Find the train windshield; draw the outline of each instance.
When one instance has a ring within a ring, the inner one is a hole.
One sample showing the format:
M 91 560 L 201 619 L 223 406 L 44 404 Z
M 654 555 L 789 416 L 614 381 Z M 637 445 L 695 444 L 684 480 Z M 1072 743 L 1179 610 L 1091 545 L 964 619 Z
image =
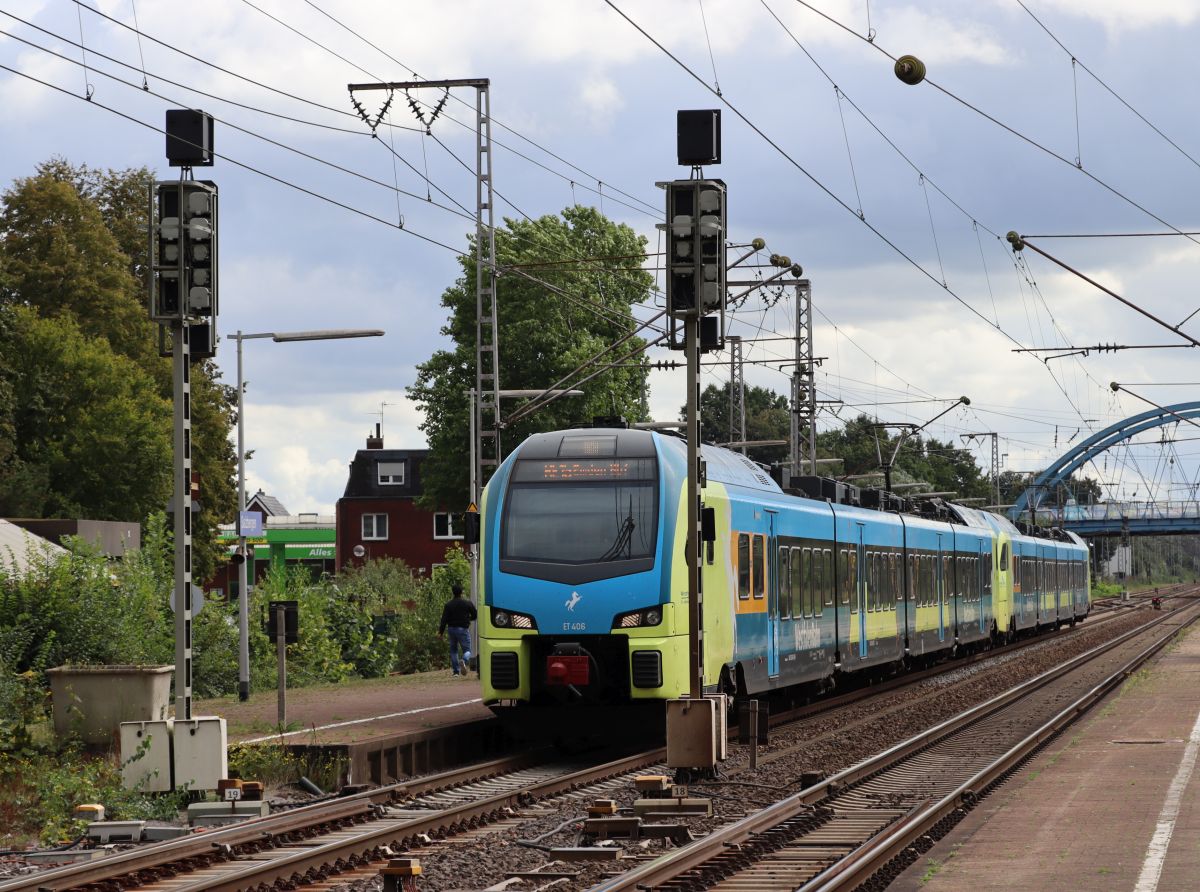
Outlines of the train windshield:
M 656 461 L 652 458 L 521 460 L 515 466 L 507 497 L 502 538 L 501 559 L 525 562 L 588 565 L 652 558 L 655 551 L 657 494 Z

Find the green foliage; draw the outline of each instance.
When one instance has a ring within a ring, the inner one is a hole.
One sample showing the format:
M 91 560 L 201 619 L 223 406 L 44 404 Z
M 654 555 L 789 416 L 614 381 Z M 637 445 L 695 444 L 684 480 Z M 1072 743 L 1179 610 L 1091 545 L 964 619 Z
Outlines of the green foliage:
M 762 387 L 747 385 L 744 396 L 747 440 L 788 440 L 790 436 L 790 420 L 787 397 Z M 730 382 L 719 388 L 710 384 L 703 391 L 700 398 L 700 413 L 703 439 L 707 442 L 724 443 L 740 440 L 739 419 L 733 419 L 733 429 L 730 425 Z M 790 450 L 786 446 L 750 447 L 746 453 L 752 460 L 769 465 L 786 461 Z M 679 420 L 686 420 L 686 407 L 681 407 Z
M 21 576 L 0 571 L 0 657 L 15 673 L 30 670 L 40 673 L 53 666 L 67 663 L 90 664 L 154 664 L 168 662 L 173 657 L 166 600 L 169 588 L 163 560 L 168 540 L 160 517 L 147 526 L 144 548 L 127 554 L 123 562 L 111 563 L 89 544 L 71 539 L 68 554 L 57 558 L 48 553 L 36 554 L 29 571 Z
M 653 279 L 637 266 L 647 241 L 625 225 L 612 223 L 595 209 L 577 206 L 534 220 L 507 220 L 495 234 L 498 265 L 517 269 L 502 276 L 498 289 L 498 322 L 502 387 L 527 389 L 550 386 L 634 328 L 630 307 L 648 299 Z M 430 452 L 422 467 L 425 506 L 461 510 L 466 507 L 468 436 L 468 389 L 475 388 L 476 309 L 474 256 L 470 251 L 459 258 L 463 275 L 442 294 L 442 304 L 450 313 L 442 332 L 454 342 L 450 350 L 438 350 L 418 368 L 417 380 L 407 393 L 421 406 Z M 631 360 L 580 385 L 585 397 L 561 399 L 506 428 L 505 443 L 513 446 L 535 432 L 571 427 L 599 415 L 623 415 L 633 422 L 647 418 L 645 398 L 647 369 L 643 361 Z M 645 343 L 633 337 L 612 355 L 615 360 Z M 521 273 L 543 280 L 569 294 L 569 298 L 525 277 Z M 561 263 L 578 258 L 598 258 L 590 263 Z M 509 415 L 520 405 L 506 405 Z
M 123 787 L 118 759 L 112 755 L 93 756 L 73 748 L 57 752 L 29 751 L 10 756 L 0 755 L 0 848 L 19 847 L 35 840 L 46 846 L 75 839 L 86 829 L 86 822 L 73 818 L 73 812 L 78 806 L 90 803 L 103 803 L 109 820 L 174 820 L 185 802 L 186 792 L 171 794 L 148 794 L 138 789 L 128 790 Z
M 136 279 L 129 273 L 129 260 L 106 225 L 98 208 L 80 195 L 73 185 L 44 174 L 19 180 L 0 198 L 0 229 L 4 234 L 2 245 L 6 274 L 0 301 L 32 307 L 45 318 L 63 316 L 76 320 L 86 336 L 106 339 L 116 352 L 145 361 L 152 353 L 152 327 L 142 303 Z
M 0 349 L 10 364 L 7 383 L 13 392 L 15 457 L 25 470 L 17 479 L 26 480 L 33 470 L 41 488 L 34 494 L 22 485 L 13 494 L 0 482 L 0 513 L 24 513 L 28 515 L 119 519 L 142 518 L 165 503 L 169 488 L 171 453 L 171 410 L 168 402 L 158 395 L 153 379 L 133 361 L 115 352 L 104 339 L 87 336 L 71 317 L 43 318 L 29 307 L 19 307 L 8 313 L 8 323 L 0 332 Z
M 326 612 L 325 586 L 312 583 L 306 567 L 276 567 L 255 587 L 251 600 L 251 615 L 259 618 L 259 630 L 266 626 L 269 601 L 296 600 L 298 604 L 299 641 L 288 646 L 287 672 L 289 685 L 301 686 L 323 682 L 340 682 L 349 676 L 353 667 L 342 659 L 340 643 L 334 638 Z M 255 687 L 275 687 L 277 683 L 277 667 L 274 659 L 275 645 L 261 630 L 259 636 L 251 636 L 251 657 L 261 670 L 252 673 Z
M 156 178 L 149 168 L 102 171 L 55 158 L 38 166 L 36 176 L 18 180 L 0 198 L 0 437 L 0 514 L 36 517 L 78 517 L 140 521 L 167 502 L 171 467 L 172 368 L 158 355 L 154 329 L 145 311 L 147 187 Z M 193 520 L 193 575 L 198 581 L 212 577 L 220 549 L 214 531 L 236 514 L 236 456 L 229 437 L 235 419 L 236 393 L 222 383 L 214 362 L 205 359 L 192 367 L 192 461 L 201 482 L 201 511 Z

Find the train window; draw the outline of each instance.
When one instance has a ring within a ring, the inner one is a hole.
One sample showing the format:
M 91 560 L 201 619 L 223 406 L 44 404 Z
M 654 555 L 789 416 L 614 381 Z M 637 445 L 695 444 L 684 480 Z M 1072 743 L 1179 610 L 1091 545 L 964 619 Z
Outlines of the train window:
M 882 595 L 883 579 L 884 575 L 882 571 L 882 555 L 875 551 L 871 554 L 870 581 L 870 608 L 877 611 L 880 607 L 883 599 Z
M 1006 572 L 1009 568 L 1009 543 L 1004 543 L 1001 548 L 1000 559 L 1000 572 Z
M 813 614 L 812 604 L 813 598 L 812 561 L 812 548 L 802 548 L 802 558 L 800 576 L 801 582 L 800 611 L 803 616 L 807 617 Z
M 833 606 L 834 601 L 833 590 L 833 562 L 832 551 L 829 549 L 824 549 L 822 553 L 822 566 L 821 589 L 823 600 L 823 606 Z
M 780 547 L 777 552 L 778 570 L 777 574 L 778 594 L 778 613 L 781 618 L 787 618 L 790 614 L 789 570 L 788 563 L 791 549 L 784 547 Z
M 797 616 L 802 614 L 802 598 L 803 576 L 801 561 L 802 549 L 794 548 L 791 552 L 791 569 L 792 573 L 791 584 L 791 601 L 794 612 Z
M 903 570 L 902 560 L 899 554 L 894 553 L 889 556 L 891 582 L 893 589 L 893 601 L 899 601 L 903 600 L 903 587 L 901 574 Z
M 765 592 L 765 579 L 764 556 L 765 536 L 753 536 L 751 544 L 751 554 L 753 597 L 757 599 L 763 599 Z
M 747 534 L 739 533 L 737 541 L 738 583 L 738 597 L 743 600 L 750 597 L 750 538 Z
M 858 600 L 857 596 L 858 582 L 857 549 L 848 549 L 843 552 L 846 557 L 844 580 L 842 592 L 843 604 L 850 604 L 852 614 L 858 611 Z

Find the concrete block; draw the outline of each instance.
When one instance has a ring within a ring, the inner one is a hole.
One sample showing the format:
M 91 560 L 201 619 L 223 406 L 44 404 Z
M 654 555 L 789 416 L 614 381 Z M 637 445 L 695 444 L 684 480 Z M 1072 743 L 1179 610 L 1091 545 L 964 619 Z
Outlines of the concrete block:
M 633 808 L 636 815 L 643 817 L 649 814 L 678 815 L 680 814 L 712 816 L 712 800 L 705 798 L 693 797 L 683 798 L 661 798 L 641 799 L 634 801 Z
M 236 802 L 204 802 L 194 803 L 188 806 L 188 821 L 191 826 L 216 826 L 265 816 L 270 813 L 269 803 L 265 801 L 238 801 Z
M 144 830 L 142 836 L 143 841 L 148 842 L 158 842 L 170 840 L 182 837 L 188 835 L 190 828 L 183 826 L 164 825 L 160 826 L 147 826 Z
M 561 848 L 553 848 L 550 853 L 555 859 L 563 861 L 598 861 L 617 860 L 621 854 L 621 850 L 614 847 L 565 847 Z
M 63 737 L 76 732 L 85 743 L 93 745 L 110 745 L 121 723 L 127 721 L 148 721 L 166 719 L 173 666 L 156 666 L 112 665 L 108 666 L 64 666 L 47 670 L 51 686 L 53 706 L 53 720 L 56 736 Z
M 98 821 L 88 824 L 87 836 L 102 845 L 114 842 L 140 842 L 146 821 Z

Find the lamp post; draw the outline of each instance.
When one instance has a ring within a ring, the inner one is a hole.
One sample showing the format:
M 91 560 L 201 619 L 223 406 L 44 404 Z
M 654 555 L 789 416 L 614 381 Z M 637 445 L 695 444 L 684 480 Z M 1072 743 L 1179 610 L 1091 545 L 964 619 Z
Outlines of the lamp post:
M 245 477 L 244 406 L 243 356 L 242 345 L 243 340 L 271 338 L 275 342 L 326 340 L 382 336 L 384 331 L 376 329 L 336 329 L 307 331 L 243 333 L 241 330 L 225 337 L 237 341 L 237 403 L 238 425 L 238 514 L 237 519 L 238 549 L 242 559 L 238 566 L 239 588 L 239 700 L 244 701 L 248 700 L 250 687 L 249 666 L 247 553 L 245 532 L 242 522 L 242 515 L 246 508 Z

